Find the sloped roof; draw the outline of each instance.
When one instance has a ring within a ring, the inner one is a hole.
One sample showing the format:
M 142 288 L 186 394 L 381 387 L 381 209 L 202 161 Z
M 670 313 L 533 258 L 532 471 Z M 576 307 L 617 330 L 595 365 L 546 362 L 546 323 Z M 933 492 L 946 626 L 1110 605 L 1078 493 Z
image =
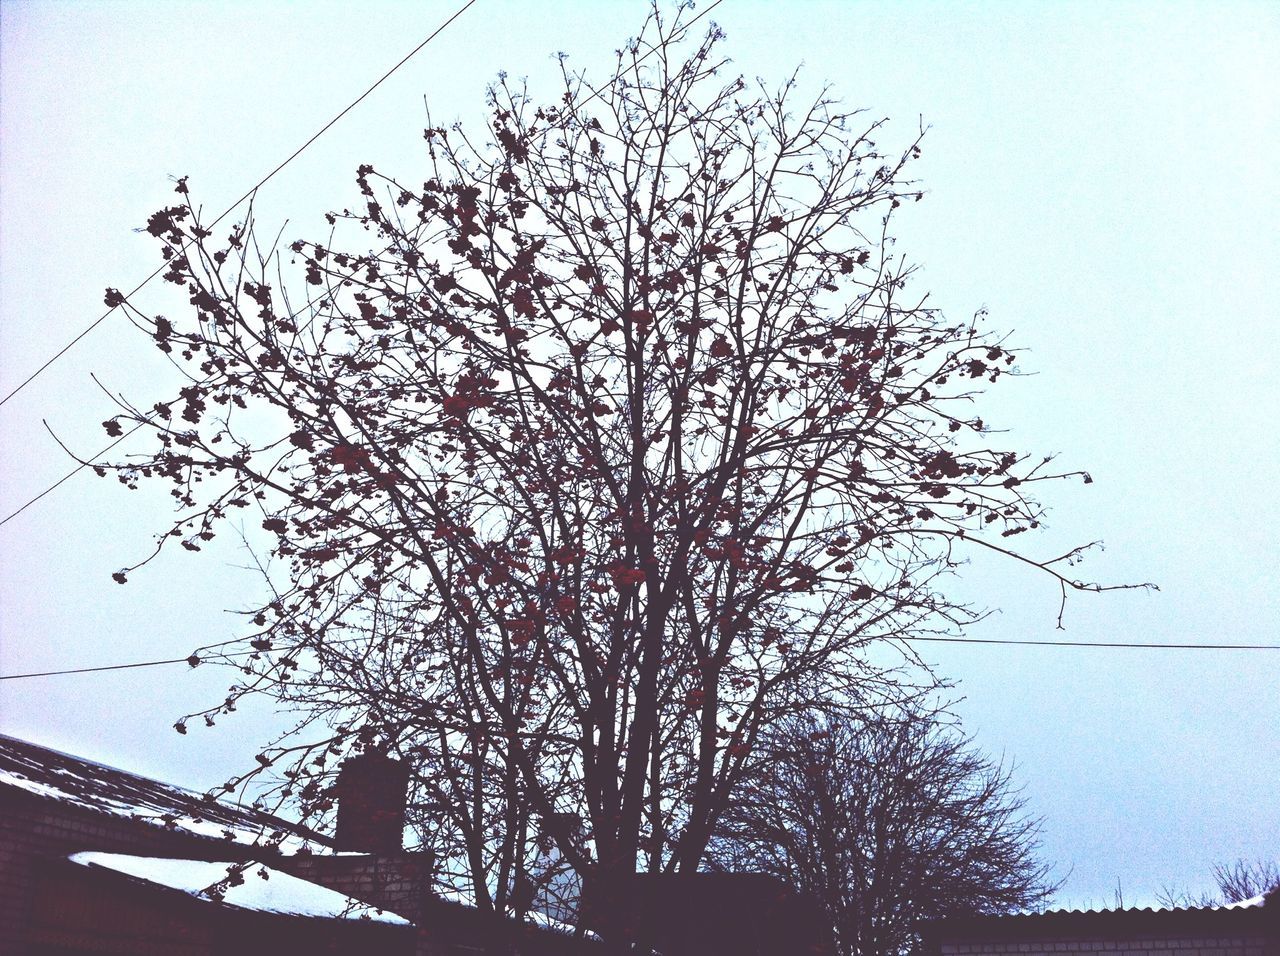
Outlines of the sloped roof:
M 406 926 L 411 924 L 404 918 L 354 899 L 334 890 L 267 867 L 259 863 L 237 863 L 149 857 L 99 852 L 79 852 L 68 857 L 72 862 L 82 866 L 109 870 L 146 883 L 178 890 L 198 899 L 257 912 L 312 918 L 365 920 Z
M 280 850 L 293 851 L 304 848 L 323 851 L 332 847 L 332 841 L 321 834 L 262 811 L 206 799 L 202 794 L 1 734 L 0 735 L 0 786 L 112 816 L 142 821 L 150 825 L 203 838 L 253 845 L 278 845 Z

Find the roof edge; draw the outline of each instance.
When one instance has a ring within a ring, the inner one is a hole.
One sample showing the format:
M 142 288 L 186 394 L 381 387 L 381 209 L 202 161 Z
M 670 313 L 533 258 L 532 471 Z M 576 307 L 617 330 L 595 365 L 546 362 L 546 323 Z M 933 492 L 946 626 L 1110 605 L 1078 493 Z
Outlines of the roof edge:
M 1051 911 L 1027 914 L 955 916 L 931 921 L 925 927 L 925 936 L 936 944 L 945 941 L 1004 940 L 1058 937 L 1153 936 L 1172 934 L 1182 936 L 1199 934 L 1214 935 L 1242 933 L 1250 935 L 1275 936 L 1280 928 L 1280 910 L 1272 899 L 1271 904 L 1237 908 L 1211 907 L 1166 910 L 1138 909 L 1087 911 Z

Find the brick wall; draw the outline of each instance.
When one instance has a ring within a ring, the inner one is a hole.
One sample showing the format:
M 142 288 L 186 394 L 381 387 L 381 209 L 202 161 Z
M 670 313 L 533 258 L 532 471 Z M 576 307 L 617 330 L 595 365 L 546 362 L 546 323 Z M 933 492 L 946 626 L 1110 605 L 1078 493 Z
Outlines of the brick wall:
M 31 919 L 37 876 L 43 863 L 87 850 L 211 860 L 245 859 L 249 850 L 236 844 L 169 831 L 146 822 L 113 816 L 0 786 L 0 955 L 19 954 Z
M 431 897 L 432 861 L 429 854 L 406 854 L 392 857 L 342 855 L 286 855 L 273 862 L 274 867 L 298 877 L 331 888 L 363 902 L 386 909 L 416 924 L 422 918 L 424 906 Z
M 1268 940 L 1261 935 L 1207 937 L 1157 936 L 1111 939 L 1061 939 L 942 942 L 938 948 L 942 956 L 1277 956 L 1275 948 L 1268 948 Z

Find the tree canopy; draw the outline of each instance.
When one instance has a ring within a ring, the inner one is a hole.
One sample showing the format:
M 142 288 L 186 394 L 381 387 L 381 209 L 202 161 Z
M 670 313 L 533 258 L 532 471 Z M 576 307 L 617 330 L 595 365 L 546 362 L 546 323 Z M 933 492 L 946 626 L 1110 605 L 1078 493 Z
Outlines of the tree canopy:
M 915 705 L 853 721 L 814 714 L 791 718 L 770 729 L 757 753 L 754 770 L 745 777 L 722 817 L 709 854 L 718 868 L 775 874 L 810 895 L 825 907 L 839 956 L 900 956 L 921 951 L 920 928 L 928 920 L 969 913 L 1001 913 L 1041 906 L 1057 887 L 1048 879 L 1048 868 L 1037 859 L 1039 822 L 1027 816 L 1008 769 L 988 761 L 941 712 Z
M 931 307 L 889 232 L 893 210 L 923 196 L 906 171 L 920 154 L 922 130 L 894 150 L 881 144 L 886 120 L 843 108 L 828 92 L 800 101 L 794 75 L 775 88 L 726 75 L 719 29 L 694 35 L 684 6 L 668 16 L 656 10 L 601 83 L 562 67 L 559 96 L 545 103 L 504 76 L 487 91 L 488 129 L 427 128 L 423 170 L 403 179 L 362 164 L 357 206 L 328 214 L 329 233 L 280 246 L 249 217 L 221 238 L 205 228 L 183 178 L 178 201 L 147 222 L 188 305 L 170 317 L 148 313 L 109 290 L 186 379 L 171 399 L 112 417 L 107 432 L 144 421 L 157 437 L 153 453 L 113 465 L 124 483 L 169 482 L 179 515 L 157 543 L 198 551 L 217 533 L 247 524 L 273 593 L 249 614 L 251 631 L 219 652 L 244 675 L 206 720 L 261 692 L 302 708 L 298 733 L 262 751 L 258 763 L 284 772 L 282 793 L 311 815 L 329 810 L 331 773 L 342 755 L 371 748 L 412 759 L 424 834 L 483 905 L 518 911 L 530 903 L 539 834 L 553 841 L 567 864 L 602 888 L 634 870 L 693 871 L 764 730 L 819 699 L 852 711 L 901 695 L 900 678 L 871 648 L 896 647 L 910 660 L 905 639 L 972 619 L 940 586 L 967 547 L 993 550 L 1041 569 L 1067 588 L 1102 589 L 1069 576 L 1080 549 L 1046 562 L 1014 547 L 1042 518 L 1033 485 L 1085 472 L 1053 472 L 1047 459 L 996 447 L 974 400 L 1016 368 L 1017 351 L 976 317 L 955 322 Z M 597 921 L 605 935 L 621 933 L 607 903 Z

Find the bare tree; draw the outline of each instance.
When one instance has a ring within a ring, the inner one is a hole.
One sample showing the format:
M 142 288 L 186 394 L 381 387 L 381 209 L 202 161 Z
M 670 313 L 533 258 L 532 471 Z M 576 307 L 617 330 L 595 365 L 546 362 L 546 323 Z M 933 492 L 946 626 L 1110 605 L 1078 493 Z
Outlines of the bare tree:
M 1254 861 L 1239 860 L 1230 864 L 1216 864 L 1213 868 L 1213 876 L 1224 902 L 1230 904 L 1255 898 L 1280 888 L 1280 867 L 1273 861 L 1260 860 Z
M 1260 859 L 1253 861 L 1239 859 L 1232 863 L 1216 863 L 1212 869 L 1212 875 L 1217 888 L 1217 893 L 1203 892 L 1197 895 L 1184 890 L 1180 891 L 1165 887 L 1157 895 L 1157 901 L 1164 907 L 1208 907 L 1241 902 L 1265 895 L 1280 888 L 1280 867 L 1273 861 Z
M 913 708 L 856 722 L 814 715 L 793 719 L 771 730 L 758 750 L 755 770 L 741 783 L 711 846 L 711 858 L 719 869 L 760 871 L 780 877 L 822 902 L 831 923 L 838 953 L 844 956 L 896 956 L 919 951 L 918 928 L 923 921 L 969 912 L 996 913 L 1038 907 L 1055 888 L 1036 857 L 1038 822 L 1023 815 L 1024 802 L 1012 786 L 1010 771 L 975 752 L 967 739 L 935 713 Z
M 179 318 L 147 313 L 109 290 L 187 379 L 172 400 L 122 410 L 105 428 L 145 421 L 159 438 L 155 453 L 114 466 L 123 482 L 169 481 L 180 515 L 158 543 L 192 550 L 247 515 L 275 594 L 248 615 L 252 632 L 218 651 L 244 675 L 207 721 L 248 693 L 270 694 L 304 709 L 297 734 L 262 751 L 262 766 L 290 767 L 282 793 L 313 813 L 331 806 L 325 784 L 339 756 L 365 747 L 400 753 L 419 764 L 419 802 L 446 821 L 442 844 L 483 905 L 519 912 L 540 829 L 548 828 L 562 859 L 598 890 L 597 928 L 611 940 L 624 936 L 620 882 L 636 870 L 693 871 L 763 731 L 816 696 L 856 705 L 898 695 L 897 677 L 869 659 L 867 648 L 971 620 L 938 586 L 966 549 L 987 549 L 1042 570 L 1066 590 L 1104 590 L 1071 576 L 1083 548 L 1045 561 L 1015 550 L 1016 537 L 1040 525 L 1032 484 L 1060 477 L 1042 459 L 992 447 L 973 405 L 979 390 L 1013 370 L 1016 352 L 974 320 L 950 322 L 910 288 L 913 268 L 893 250 L 890 211 L 922 195 L 903 172 L 921 148 L 917 135 L 893 153 L 878 145 L 884 121 L 843 109 L 827 94 L 796 104 L 794 76 L 775 90 L 723 77 L 717 28 L 693 38 L 685 6 L 667 18 L 655 9 L 639 38 L 619 50 L 616 72 L 597 85 L 563 68 L 559 96 L 544 105 L 504 77 L 488 92 L 489 130 L 426 129 L 427 171 L 404 182 L 361 165 L 359 208 L 330 214 L 331 234 L 279 248 L 248 218 L 221 241 L 205 229 L 183 179 L 180 202 L 147 223 L 188 303 Z M 565 811 L 582 815 L 584 839 L 563 830 Z

